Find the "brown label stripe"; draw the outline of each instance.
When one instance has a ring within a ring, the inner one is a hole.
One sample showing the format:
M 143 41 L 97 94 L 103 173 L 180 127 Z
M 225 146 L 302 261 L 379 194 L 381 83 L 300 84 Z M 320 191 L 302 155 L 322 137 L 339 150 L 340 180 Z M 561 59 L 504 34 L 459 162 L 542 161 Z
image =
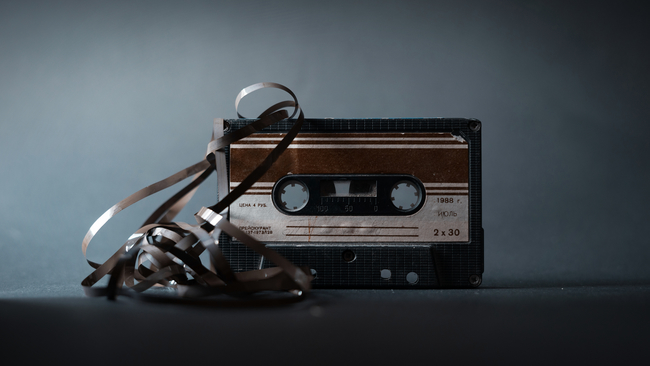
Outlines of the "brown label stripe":
M 355 133 L 335 134 L 326 133 L 322 134 L 301 134 L 298 138 L 304 139 L 293 142 L 269 171 L 257 183 L 273 183 L 288 173 L 299 174 L 408 174 L 418 177 L 422 182 L 464 184 L 468 183 L 468 144 L 448 133 L 383 133 L 379 134 L 367 133 Z M 260 163 L 262 158 L 270 152 L 276 142 L 268 139 L 282 138 L 283 134 L 256 134 L 231 146 L 231 181 L 239 182 Z M 314 144 L 310 137 L 334 142 L 329 144 Z M 399 148 L 388 148 L 388 146 L 399 146 Z M 291 148 L 291 146 L 303 146 L 298 148 Z M 352 148 L 345 145 L 357 146 Z M 410 141 L 406 139 L 418 139 Z

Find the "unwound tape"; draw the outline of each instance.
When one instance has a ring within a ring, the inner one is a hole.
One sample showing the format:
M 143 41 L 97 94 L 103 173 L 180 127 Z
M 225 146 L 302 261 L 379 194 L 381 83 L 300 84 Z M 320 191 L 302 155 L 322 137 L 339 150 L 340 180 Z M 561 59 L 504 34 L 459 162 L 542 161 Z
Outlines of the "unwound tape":
M 191 176 L 193 180 L 154 211 L 134 234 L 102 265 L 86 259 L 95 270 L 80 283 L 88 296 L 106 296 L 113 300 L 116 296 L 147 297 L 141 293 L 155 285 L 175 288 L 181 297 L 192 298 L 218 294 L 234 294 L 251 293 L 265 290 L 288 291 L 301 297 L 310 289 L 310 283 L 313 278 L 308 268 L 296 266 L 279 254 L 231 224 L 227 219 L 228 207 L 265 174 L 296 136 L 304 121 L 304 115 L 293 92 L 285 86 L 274 83 L 258 83 L 245 88 L 236 97 L 236 109 L 238 117 L 245 118 L 239 112 L 239 103 L 247 95 L 262 88 L 275 88 L 287 92 L 294 99 L 275 104 L 263 112 L 253 123 L 224 136 L 224 119 L 214 119 L 212 138 L 203 160 L 141 190 L 119 202 L 109 209 L 93 223 L 82 242 L 82 251 L 85 257 L 89 244 L 98 231 L 116 214 L 133 204 L 155 193 L 172 186 Z M 298 115 L 292 128 L 257 168 L 252 171 L 234 190 L 228 191 L 228 178 L 224 148 L 237 141 L 281 120 L 294 117 Z M 276 265 L 278 267 L 234 273 L 219 247 L 218 239 L 221 231 L 236 238 L 242 243 Z M 198 225 L 172 221 L 192 197 L 198 187 L 215 170 L 217 174 L 218 190 L 218 201 L 215 205 L 203 208 L 195 215 Z M 211 268 L 204 267 L 199 257 L 207 249 Z M 110 276 L 107 287 L 94 286 L 106 275 Z M 294 108 L 290 117 L 284 108 Z

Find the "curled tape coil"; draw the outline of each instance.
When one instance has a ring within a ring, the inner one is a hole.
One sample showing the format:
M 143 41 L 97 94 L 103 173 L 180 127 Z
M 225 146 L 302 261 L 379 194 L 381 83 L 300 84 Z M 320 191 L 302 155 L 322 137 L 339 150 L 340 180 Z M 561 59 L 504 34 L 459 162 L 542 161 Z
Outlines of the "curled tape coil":
M 231 224 L 227 219 L 228 207 L 268 171 L 271 166 L 286 149 L 299 132 L 304 121 L 304 115 L 293 92 L 283 85 L 268 82 L 255 84 L 245 88 L 237 95 L 236 104 L 237 116 L 244 118 L 238 111 L 240 101 L 247 95 L 264 88 L 276 88 L 286 92 L 294 99 L 277 103 L 267 109 L 253 123 L 224 136 L 224 119 L 214 119 L 212 136 L 204 160 L 184 169 L 173 175 L 140 190 L 111 207 L 93 223 L 82 242 L 82 251 L 87 261 L 95 270 L 81 282 L 87 296 L 107 296 L 110 300 L 122 295 L 134 297 L 143 296 L 142 292 L 154 286 L 163 286 L 175 288 L 181 297 L 192 298 L 227 293 L 238 294 L 269 290 L 285 290 L 301 297 L 309 290 L 312 276 L 307 267 L 297 267 L 285 258 Z M 110 258 L 101 264 L 88 260 L 86 254 L 89 244 L 98 231 L 116 214 L 133 204 L 155 193 L 179 183 L 191 176 L 195 176 L 191 182 L 156 209 L 142 225 Z M 223 148 L 253 133 L 284 119 L 292 118 L 298 115 L 291 129 L 271 152 L 236 188 L 229 192 L 225 153 Z M 217 239 L 222 231 L 238 240 L 276 265 L 278 267 L 235 273 L 222 253 Z M 215 170 L 217 174 L 219 200 L 215 205 L 203 208 L 195 215 L 198 225 L 172 221 L 192 197 L 198 187 Z M 204 267 L 199 257 L 207 249 L 211 268 Z M 106 275 L 110 276 L 107 287 L 95 286 Z M 294 108 L 290 117 L 285 108 Z

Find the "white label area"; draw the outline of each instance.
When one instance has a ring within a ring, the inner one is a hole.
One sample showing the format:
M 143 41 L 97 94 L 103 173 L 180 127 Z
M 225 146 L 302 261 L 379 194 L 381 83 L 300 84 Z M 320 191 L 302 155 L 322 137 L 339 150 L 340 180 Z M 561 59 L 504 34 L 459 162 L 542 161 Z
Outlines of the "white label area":
M 230 221 L 245 232 L 263 242 L 300 242 L 307 243 L 330 242 L 463 242 L 469 241 L 468 228 L 468 198 L 466 185 L 459 190 L 440 195 L 432 192 L 435 188 L 427 188 L 428 194 L 424 205 L 416 214 L 405 216 L 308 216 L 288 215 L 281 212 L 274 206 L 270 193 L 245 194 L 232 204 L 230 210 Z M 466 194 L 453 195 L 458 192 Z

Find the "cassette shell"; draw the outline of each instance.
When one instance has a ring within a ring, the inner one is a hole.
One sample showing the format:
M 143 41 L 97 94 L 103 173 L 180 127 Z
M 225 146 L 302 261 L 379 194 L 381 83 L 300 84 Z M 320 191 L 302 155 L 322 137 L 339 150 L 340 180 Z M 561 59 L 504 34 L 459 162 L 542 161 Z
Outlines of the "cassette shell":
M 466 144 L 466 165 L 451 165 L 444 161 L 422 161 L 417 164 L 441 166 L 440 171 L 448 171 L 466 176 L 465 193 L 461 193 L 466 200 L 466 231 L 463 238 L 456 236 L 427 241 L 420 235 L 412 241 L 402 238 L 398 241 L 391 241 L 390 236 L 383 236 L 378 240 L 370 235 L 364 241 L 350 240 L 345 235 L 319 238 L 318 242 L 307 240 L 301 241 L 265 240 L 263 235 L 259 239 L 297 265 L 305 265 L 311 268 L 315 278 L 312 284 L 314 288 L 471 288 L 481 285 L 484 263 L 481 194 L 481 122 L 474 119 L 448 118 L 431 118 L 427 119 L 306 119 L 298 138 L 310 136 L 317 141 L 319 136 L 353 136 L 358 133 L 367 136 L 429 136 L 433 134 L 446 134 Z M 223 233 L 220 239 L 220 246 L 236 271 L 241 271 L 269 267 L 274 265 Z M 270 205 L 278 205 L 271 190 L 292 177 L 319 176 L 317 181 L 327 180 L 323 176 L 331 176 L 331 181 L 346 180 L 348 172 L 327 175 L 312 171 L 290 171 L 270 180 L 266 189 Z M 293 125 L 293 120 L 279 122 L 250 137 L 286 133 Z M 233 178 L 242 174 L 237 155 L 231 167 L 231 153 L 237 151 L 235 146 L 226 150 L 231 188 Z M 445 199 L 430 193 L 439 191 L 441 183 L 426 183 L 427 195 L 422 195 L 422 200 Z M 251 119 L 227 120 L 231 132 L 249 124 Z M 304 154 L 305 149 L 285 150 L 286 159 Z M 353 172 L 349 175 L 355 179 L 373 181 L 367 174 Z M 298 206 L 292 206 L 293 212 L 282 212 L 287 217 L 300 216 Z M 320 187 L 309 187 L 310 193 L 322 198 Z M 354 196 L 355 208 L 360 207 L 357 201 L 370 196 L 360 197 Z M 346 220 L 354 214 L 337 216 Z M 407 225 L 410 221 L 398 221 L 398 225 Z M 415 175 L 418 180 L 432 180 Z M 396 166 L 400 164 L 388 161 L 389 165 Z M 305 208 L 309 203 L 309 199 L 305 199 Z M 234 207 L 231 206 L 231 222 Z M 272 141 L 273 146 L 278 142 Z

